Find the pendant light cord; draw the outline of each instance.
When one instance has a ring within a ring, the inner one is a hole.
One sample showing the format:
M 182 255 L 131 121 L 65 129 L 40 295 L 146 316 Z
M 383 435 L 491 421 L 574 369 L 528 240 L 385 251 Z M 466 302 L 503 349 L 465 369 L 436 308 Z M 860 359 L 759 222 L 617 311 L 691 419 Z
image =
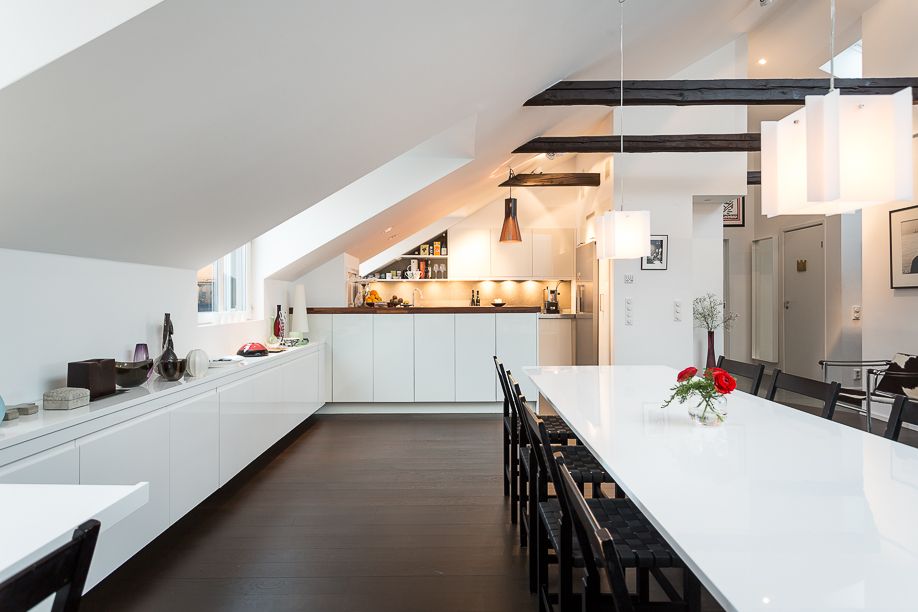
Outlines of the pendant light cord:
M 624 63 L 624 4 L 625 0 L 618 0 L 620 11 L 620 93 L 619 119 L 620 141 L 620 155 L 619 162 L 623 162 L 624 156 Z M 623 210 L 624 202 L 624 175 L 622 172 L 620 176 L 616 178 L 621 182 L 620 197 L 620 202 L 619 211 Z
M 831 22 L 830 33 L 830 92 L 835 90 L 835 49 L 836 27 L 836 0 L 830 0 L 830 18 Z

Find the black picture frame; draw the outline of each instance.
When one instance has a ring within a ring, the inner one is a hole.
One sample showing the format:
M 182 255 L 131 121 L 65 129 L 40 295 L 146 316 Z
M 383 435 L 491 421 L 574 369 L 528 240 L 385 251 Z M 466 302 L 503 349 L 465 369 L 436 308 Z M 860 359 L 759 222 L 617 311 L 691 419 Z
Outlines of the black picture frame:
M 723 227 L 745 227 L 745 210 L 746 196 L 740 196 L 732 200 L 728 200 L 723 203 Z M 735 209 L 735 213 L 731 212 L 731 209 Z
M 889 211 L 889 241 L 890 285 L 891 289 L 903 289 L 918 288 L 918 205 Z
M 641 257 L 640 262 L 641 270 L 656 271 L 663 271 L 668 269 L 668 253 L 669 249 L 668 242 L 668 235 L 650 235 L 651 247 L 651 255 L 647 256 Z

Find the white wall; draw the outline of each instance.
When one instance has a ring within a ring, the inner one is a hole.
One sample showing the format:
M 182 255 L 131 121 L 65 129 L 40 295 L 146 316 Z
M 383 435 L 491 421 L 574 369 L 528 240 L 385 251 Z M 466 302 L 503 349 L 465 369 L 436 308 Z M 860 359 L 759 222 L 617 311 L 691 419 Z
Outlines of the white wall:
M 617 156 L 614 169 L 617 183 L 624 180 L 624 207 L 629 210 L 647 210 L 651 212 L 652 233 L 669 235 L 668 271 L 641 271 L 638 260 L 616 260 L 613 270 L 614 327 L 613 332 L 614 361 L 618 364 L 662 363 L 675 367 L 684 367 L 689 364 L 703 365 L 706 348 L 706 336 L 693 329 L 691 307 L 692 299 L 709 291 L 721 294 L 723 284 L 721 211 L 719 207 L 692 206 L 694 195 L 740 194 L 746 191 L 746 156 L 740 153 L 656 154 Z M 746 116 L 744 107 L 687 107 L 683 108 L 626 108 L 623 122 L 615 112 L 616 131 L 623 129 L 626 134 L 652 134 L 745 132 Z M 745 39 L 739 38 L 671 78 L 740 78 L 745 76 Z M 628 297 L 632 300 L 633 325 L 626 325 L 624 314 Z M 682 321 L 674 321 L 673 300 L 682 302 Z M 616 207 L 621 202 L 620 183 L 615 188 Z M 635 284 L 624 284 L 625 274 L 634 274 Z
M 315 268 L 292 283 L 291 285 L 304 284 L 306 292 L 306 302 L 307 308 L 318 307 L 346 307 L 348 299 L 346 282 L 349 272 L 356 272 L 359 263 L 356 257 L 344 253 Z
M 264 341 L 268 325 L 263 320 L 221 325 L 197 326 L 195 271 L 38 253 L 0 249 L 0 285 L 4 294 L 0 304 L 4 348 L 0 353 L 0 393 L 8 403 L 35 401 L 48 389 L 65 385 L 68 362 L 91 358 L 131 359 L 135 343 L 146 342 L 154 356 L 159 354 L 163 313 L 170 312 L 174 323 L 176 351 L 181 357 L 193 348 L 202 348 L 212 357 L 234 352 L 247 340 Z M 285 292 L 287 285 L 277 285 L 268 293 L 273 301 Z
M 889 211 L 906 206 L 901 204 L 894 206 L 880 206 L 862 210 L 863 276 L 863 355 L 865 359 L 886 358 L 899 351 L 918 354 L 918 289 L 891 289 L 889 277 Z M 864 77 L 901 76 L 913 76 L 918 74 L 918 41 L 913 32 L 918 19 L 918 3 L 911 0 L 883 0 L 863 15 Z M 916 185 L 918 185 L 918 140 L 913 140 L 913 153 L 916 164 Z

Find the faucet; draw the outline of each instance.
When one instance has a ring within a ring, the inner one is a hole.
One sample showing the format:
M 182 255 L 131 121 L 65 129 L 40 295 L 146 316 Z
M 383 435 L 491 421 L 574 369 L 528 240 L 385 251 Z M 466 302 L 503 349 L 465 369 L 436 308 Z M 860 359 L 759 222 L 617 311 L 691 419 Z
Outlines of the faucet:
M 412 292 L 412 301 L 414 306 L 419 306 L 420 299 L 423 299 L 423 294 L 419 288 L 415 287 Z

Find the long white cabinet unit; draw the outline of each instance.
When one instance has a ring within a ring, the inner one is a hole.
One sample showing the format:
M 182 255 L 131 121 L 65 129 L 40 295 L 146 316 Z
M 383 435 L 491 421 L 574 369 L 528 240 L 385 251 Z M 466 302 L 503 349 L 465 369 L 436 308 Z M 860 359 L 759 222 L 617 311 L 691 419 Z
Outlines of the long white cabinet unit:
M 331 402 L 344 404 L 361 403 L 492 403 L 500 399 L 492 358 L 496 354 L 517 376 L 524 394 L 535 399 L 535 389 L 522 372 L 522 367 L 538 364 L 538 309 L 517 309 L 511 312 L 495 308 L 461 308 L 419 308 L 409 312 L 368 312 L 364 309 L 313 309 L 309 315 L 313 337 L 324 340 L 331 349 Z
M 69 484 L 126 484 L 149 482 L 149 501 L 144 506 L 100 535 L 86 588 L 92 587 L 229 480 L 319 408 L 325 401 L 325 344 L 316 341 L 307 346 L 266 358 L 248 360 L 243 365 L 209 370 L 208 377 L 176 383 L 153 382 L 149 385 L 91 403 L 88 407 L 67 411 L 47 411 L 4 424 L 0 430 L 0 483 Z

